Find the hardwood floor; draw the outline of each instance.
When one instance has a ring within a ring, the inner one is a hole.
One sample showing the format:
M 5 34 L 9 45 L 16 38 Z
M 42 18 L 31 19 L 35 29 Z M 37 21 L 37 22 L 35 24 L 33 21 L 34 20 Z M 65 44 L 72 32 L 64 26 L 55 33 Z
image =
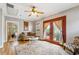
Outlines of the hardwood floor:
M 15 55 L 15 52 L 11 49 L 10 44 L 9 42 L 5 42 L 3 48 L 0 49 L 0 54 L 3 55 Z
M 12 50 L 10 46 L 10 42 L 5 42 L 3 48 L 0 48 L 0 55 L 15 55 L 15 51 Z M 27 43 L 29 41 L 18 41 L 20 45 L 23 44 Z

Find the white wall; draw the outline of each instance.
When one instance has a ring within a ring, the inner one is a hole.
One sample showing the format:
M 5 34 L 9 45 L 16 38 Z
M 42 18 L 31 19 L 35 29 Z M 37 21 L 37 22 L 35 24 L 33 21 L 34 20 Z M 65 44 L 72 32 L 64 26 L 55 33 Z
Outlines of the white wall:
M 0 29 L 2 29 L 1 34 L 0 33 L 1 37 L 0 37 L 1 39 L 0 40 L 1 42 L 0 42 L 0 48 L 3 47 L 3 43 L 5 39 L 5 31 L 4 30 L 5 28 L 4 28 L 5 23 L 4 23 L 4 16 L 6 14 L 6 9 L 5 8 L 7 8 L 5 7 L 5 4 L 2 3 L 0 3 L 0 9 L 2 9 L 2 19 L 0 19 L 1 21 L 0 22 L 2 23 L 2 25 L 0 25 L 0 26 L 2 26 L 2 27 L 0 27 Z M 4 8 L 3 7 L 4 7 Z M 1 17 L 1 16 L 0 17 Z M 1 37 L 2 37 L 2 38 Z
M 2 47 L 2 9 L 0 9 L 0 47 Z
M 64 11 L 60 13 L 56 14 L 46 18 L 42 19 L 40 23 L 41 23 L 40 29 L 41 29 L 41 31 L 40 36 L 43 37 L 43 25 L 43 21 L 49 18 L 51 19 L 52 17 L 52 19 L 58 17 L 64 16 L 65 15 L 67 17 L 66 22 L 66 27 L 67 35 L 66 33 L 67 37 L 67 43 L 71 43 L 74 36 L 78 35 L 79 37 L 79 6 L 74 8 L 73 8 L 66 11 Z M 37 20 L 37 22 L 38 22 L 38 21 Z M 42 27 L 42 28 L 41 28 L 41 27 Z

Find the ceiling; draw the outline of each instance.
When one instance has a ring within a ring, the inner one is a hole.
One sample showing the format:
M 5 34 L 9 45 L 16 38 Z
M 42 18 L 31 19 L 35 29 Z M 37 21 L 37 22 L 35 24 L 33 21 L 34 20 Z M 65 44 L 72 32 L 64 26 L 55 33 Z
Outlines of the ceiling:
M 79 5 L 79 4 L 75 3 L 17 3 L 17 5 L 24 7 L 24 11 L 23 9 L 22 13 L 23 11 L 22 16 L 23 14 L 22 18 L 24 18 L 28 20 L 32 20 L 30 21 L 41 19 L 49 16 L 55 14 L 69 9 L 75 7 Z M 30 6 L 33 6 L 31 5 L 38 7 L 36 8 L 40 11 L 43 11 L 45 13 L 43 14 L 38 17 L 35 15 L 33 15 L 29 17 L 28 18 L 29 12 L 23 12 L 26 10 L 30 11 L 28 10 L 30 10 Z

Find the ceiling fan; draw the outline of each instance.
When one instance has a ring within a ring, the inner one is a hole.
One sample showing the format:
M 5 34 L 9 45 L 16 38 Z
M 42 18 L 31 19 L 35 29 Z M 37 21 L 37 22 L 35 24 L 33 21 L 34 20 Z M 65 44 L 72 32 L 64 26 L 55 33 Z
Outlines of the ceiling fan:
M 31 11 L 27 11 L 27 10 L 24 12 L 32 12 L 27 16 L 31 16 L 32 14 L 36 14 L 34 15 L 39 16 L 39 14 L 44 14 L 44 12 L 38 11 L 36 7 L 34 6 L 32 6 L 31 9 Z

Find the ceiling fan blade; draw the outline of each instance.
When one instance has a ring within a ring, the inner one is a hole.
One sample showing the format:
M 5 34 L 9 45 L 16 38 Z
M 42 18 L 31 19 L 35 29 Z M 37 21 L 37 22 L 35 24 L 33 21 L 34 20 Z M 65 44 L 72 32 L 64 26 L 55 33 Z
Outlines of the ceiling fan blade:
M 35 15 L 38 17 L 39 17 L 39 15 Z
M 44 14 L 44 12 L 36 12 L 40 14 Z
M 29 16 L 33 15 L 31 14 L 27 15 Z
M 23 11 L 26 12 L 33 12 L 31 11 Z

